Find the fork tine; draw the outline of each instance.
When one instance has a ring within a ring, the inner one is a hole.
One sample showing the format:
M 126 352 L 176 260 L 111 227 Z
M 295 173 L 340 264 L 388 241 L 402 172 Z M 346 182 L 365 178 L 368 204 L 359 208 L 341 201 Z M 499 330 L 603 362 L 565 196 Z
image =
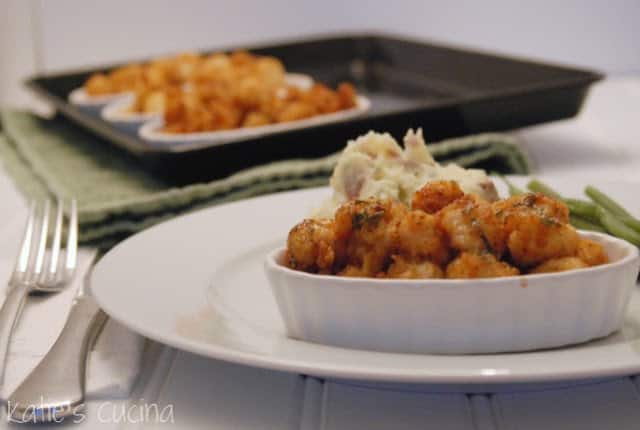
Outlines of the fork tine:
M 62 200 L 58 196 L 56 204 L 57 206 L 56 214 L 54 232 L 48 271 L 46 274 L 46 281 L 54 283 L 58 280 L 53 278 L 55 278 L 58 271 L 58 266 L 60 249 L 62 232 L 63 204 Z
M 28 268 L 32 245 L 32 239 L 35 221 L 36 204 L 35 200 L 30 203 L 28 216 L 24 234 L 15 268 L 10 281 L 11 284 L 17 281 L 20 276 L 24 276 L 26 273 Z
M 70 203 L 69 221 L 66 250 L 65 273 L 68 280 L 73 276 L 76 267 L 77 259 L 78 224 L 77 207 L 77 201 L 73 198 Z
M 47 240 L 48 238 L 49 216 L 50 206 L 50 200 L 46 199 L 44 204 L 39 238 L 37 250 L 35 266 L 33 275 L 35 280 L 38 280 L 42 272 L 45 257 Z

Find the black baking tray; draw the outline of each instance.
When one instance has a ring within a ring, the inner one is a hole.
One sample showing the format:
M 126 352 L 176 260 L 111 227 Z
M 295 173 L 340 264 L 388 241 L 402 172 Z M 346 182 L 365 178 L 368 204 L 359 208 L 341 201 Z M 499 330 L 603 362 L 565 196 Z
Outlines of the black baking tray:
M 428 141 L 481 132 L 507 130 L 572 117 L 578 113 L 591 84 L 603 77 L 597 72 L 428 43 L 380 33 L 334 35 L 277 43 L 266 46 L 242 46 L 216 50 L 248 49 L 257 54 L 272 55 L 281 59 L 289 71 L 308 74 L 317 80 L 334 86 L 341 81 L 350 81 L 372 102 L 371 109 L 358 118 L 296 130 L 282 132 L 213 147 L 177 152 L 149 147 L 144 141 L 116 129 L 107 122 L 86 114 L 68 102 L 67 97 L 72 90 L 81 86 L 90 74 L 111 69 L 117 65 L 61 74 L 33 77 L 26 82 L 27 86 L 52 103 L 61 114 L 135 156 L 144 167 L 160 175 L 169 183 L 184 184 L 220 178 L 240 169 L 275 160 L 291 158 L 313 158 L 331 153 L 343 148 L 347 140 L 370 130 L 387 131 L 399 138 L 410 128 L 422 127 Z

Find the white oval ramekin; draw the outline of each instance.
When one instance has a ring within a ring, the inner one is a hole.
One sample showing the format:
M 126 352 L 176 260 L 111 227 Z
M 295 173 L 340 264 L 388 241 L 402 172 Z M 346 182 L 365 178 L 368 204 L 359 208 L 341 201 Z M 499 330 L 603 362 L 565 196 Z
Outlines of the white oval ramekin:
M 116 128 L 137 137 L 139 129 L 145 124 L 151 121 L 161 119 L 164 115 L 161 113 L 142 113 L 132 112 L 129 110 L 134 103 L 134 97 L 129 98 L 122 98 L 114 101 L 106 105 L 101 112 L 101 118 L 111 124 Z
M 348 348 L 405 353 L 472 354 L 522 351 L 556 347 L 579 343 L 609 335 L 621 327 L 631 293 L 636 284 L 640 260 L 637 248 L 625 241 L 601 233 L 581 232 L 582 236 L 596 241 L 603 245 L 610 259 L 605 265 L 570 271 L 499 278 L 463 280 L 447 279 L 409 280 L 356 278 L 311 274 L 290 269 L 282 264 L 285 248 L 274 250 L 266 257 L 265 270 L 290 337 L 306 341 Z
M 101 113 L 104 108 L 111 103 L 123 100 L 133 100 L 134 95 L 132 93 L 128 92 L 113 94 L 98 96 L 92 96 L 86 93 L 83 87 L 79 87 L 69 93 L 68 98 L 69 102 L 74 105 L 84 112 L 95 117 L 101 117 Z

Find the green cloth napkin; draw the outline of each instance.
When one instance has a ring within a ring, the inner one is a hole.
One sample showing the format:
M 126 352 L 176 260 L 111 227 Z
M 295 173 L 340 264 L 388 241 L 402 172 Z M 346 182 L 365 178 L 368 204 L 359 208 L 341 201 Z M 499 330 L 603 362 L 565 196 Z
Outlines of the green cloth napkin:
M 134 160 L 63 118 L 43 119 L 23 111 L 3 110 L 0 116 L 2 127 L 0 135 L 0 158 L 19 189 L 29 198 L 57 195 L 63 198 L 75 197 L 78 202 L 81 242 L 102 246 L 108 246 L 135 232 L 179 214 L 205 206 L 288 189 L 326 185 L 339 154 L 311 160 L 285 160 L 243 170 L 223 179 L 180 187 L 170 187 L 141 168 Z M 432 153 L 439 162 L 454 162 L 464 166 L 475 166 L 506 173 L 525 174 L 529 172 L 528 159 L 510 135 L 492 133 L 448 140 L 428 145 Z

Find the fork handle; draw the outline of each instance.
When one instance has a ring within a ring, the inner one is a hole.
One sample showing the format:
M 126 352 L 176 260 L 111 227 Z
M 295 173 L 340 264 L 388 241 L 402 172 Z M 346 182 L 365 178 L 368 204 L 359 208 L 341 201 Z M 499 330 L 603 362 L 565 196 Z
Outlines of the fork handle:
M 41 421 L 50 421 L 54 418 L 58 419 L 77 412 L 83 407 L 85 395 L 85 379 L 88 349 L 93 343 L 107 319 L 107 315 L 100 309 L 92 298 L 88 296 L 84 296 L 75 300 L 70 311 L 68 318 L 62 331 L 55 343 L 43 359 L 8 399 L 8 404 L 13 409 L 8 411 L 10 415 L 24 416 L 25 408 L 42 405 L 46 410 L 35 411 Z
M 0 387 L 3 385 L 6 366 L 8 359 L 8 353 L 11 337 L 26 297 L 30 290 L 28 285 L 22 284 L 16 284 L 9 287 L 3 304 L 0 310 L 0 358 L 1 362 L 0 367 Z

